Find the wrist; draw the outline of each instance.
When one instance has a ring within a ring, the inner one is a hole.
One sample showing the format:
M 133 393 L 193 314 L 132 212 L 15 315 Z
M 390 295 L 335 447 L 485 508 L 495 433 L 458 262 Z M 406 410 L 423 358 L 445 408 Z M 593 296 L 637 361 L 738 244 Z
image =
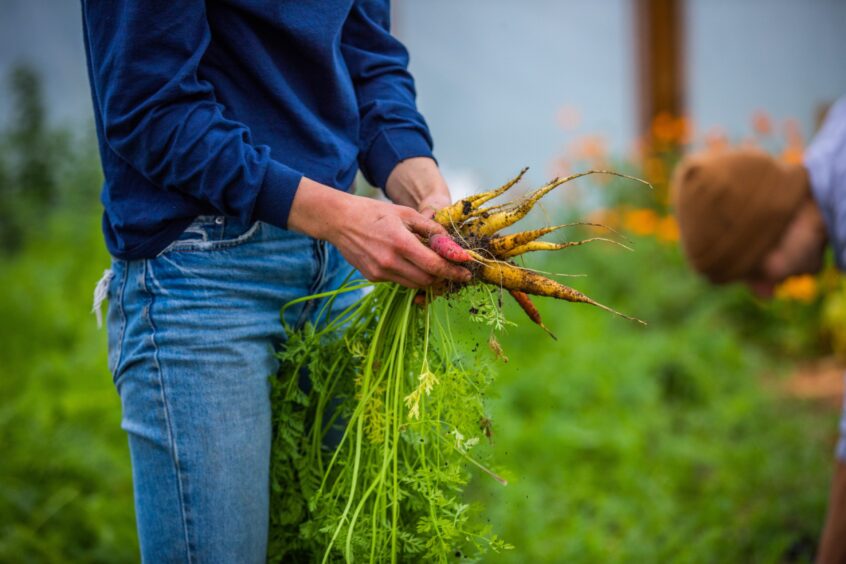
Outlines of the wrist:
M 336 231 L 337 218 L 344 215 L 343 211 L 347 206 L 350 195 L 307 178 L 303 177 L 298 188 L 292 204 L 288 222 L 288 227 L 292 230 L 320 240 L 331 240 Z
M 402 161 L 393 169 L 386 182 L 385 193 L 391 201 L 397 204 L 419 209 L 424 202 L 450 202 L 450 196 L 448 188 L 435 161 L 428 157 L 414 157 Z

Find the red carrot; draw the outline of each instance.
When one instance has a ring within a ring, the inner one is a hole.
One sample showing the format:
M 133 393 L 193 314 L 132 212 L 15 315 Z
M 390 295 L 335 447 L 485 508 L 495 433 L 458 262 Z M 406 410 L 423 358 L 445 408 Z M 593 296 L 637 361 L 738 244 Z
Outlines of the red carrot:
M 467 262 L 471 260 L 470 254 L 454 240 L 450 237 L 445 235 L 436 234 L 429 237 L 429 244 L 430 248 L 443 258 L 452 262 L 461 263 Z
M 528 295 L 524 292 L 517 290 L 509 290 L 509 292 L 531 320 L 543 329 L 555 340 L 558 338 L 548 329 L 547 329 L 543 323 L 539 312 Z

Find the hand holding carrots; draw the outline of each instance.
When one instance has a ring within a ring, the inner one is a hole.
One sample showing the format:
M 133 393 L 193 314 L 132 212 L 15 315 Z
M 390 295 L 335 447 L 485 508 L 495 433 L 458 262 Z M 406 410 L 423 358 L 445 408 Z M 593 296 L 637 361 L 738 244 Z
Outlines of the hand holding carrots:
M 344 257 L 370 281 L 390 281 L 412 288 L 424 288 L 442 278 L 463 282 L 470 281 L 469 271 L 442 258 L 422 243 L 418 236 L 426 239 L 436 233 L 446 234 L 445 228 L 411 208 L 347 194 L 304 178 L 300 185 L 292 206 L 288 222 L 290 228 L 319 239 L 327 240 L 336 246 Z
M 449 201 L 448 192 L 434 164 L 430 159 L 410 159 L 397 166 L 388 181 L 388 195 L 404 205 L 397 205 L 346 194 L 304 178 L 294 199 L 288 223 L 291 228 L 333 243 L 350 263 L 371 281 L 391 281 L 416 290 L 434 286 L 434 296 L 456 291 L 469 282 L 486 283 L 510 292 L 531 319 L 546 330 L 528 294 L 589 304 L 643 324 L 641 320 L 620 313 L 571 288 L 515 263 L 513 258 L 534 251 L 554 251 L 597 241 L 604 241 L 627 247 L 615 241 L 599 237 L 560 243 L 537 241 L 540 237 L 574 225 L 596 225 L 583 223 L 558 225 L 505 235 L 499 232 L 524 218 L 543 196 L 567 182 L 591 174 L 610 174 L 649 184 L 644 181 L 624 174 L 603 170 L 593 170 L 553 180 L 518 200 L 485 207 L 487 202 L 503 194 L 519 182 L 526 170 L 499 188 L 473 195 L 437 209 L 431 219 L 423 216 L 421 204 L 428 198 L 434 202 Z M 415 299 L 419 306 L 426 303 L 426 294 L 420 293 Z M 460 283 L 445 285 L 444 279 Z M 420 178 L 429 178 L 424 184 L 418 184 Z M 425 186 L 435 187 L 427 193 Z M 419 175 L 409 173 L 416 169 Z

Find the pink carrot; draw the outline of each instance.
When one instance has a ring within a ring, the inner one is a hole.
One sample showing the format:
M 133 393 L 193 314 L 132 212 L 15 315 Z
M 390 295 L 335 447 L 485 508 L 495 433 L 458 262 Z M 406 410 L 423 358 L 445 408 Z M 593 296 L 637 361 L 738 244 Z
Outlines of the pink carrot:
M 443 258 L 452 262 L 461 263 L 467 262 L 471 260 L 470 254 L 454 240 L 450 237 L 445 235 L 436 234 L 429 237 L 429 244 L 430 248 Z

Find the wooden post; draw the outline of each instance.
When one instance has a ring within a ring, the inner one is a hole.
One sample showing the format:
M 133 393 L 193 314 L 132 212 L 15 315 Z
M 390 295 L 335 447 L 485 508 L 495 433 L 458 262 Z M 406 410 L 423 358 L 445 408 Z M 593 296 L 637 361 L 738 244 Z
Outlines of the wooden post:
M 639 126 L 641 133 L 647 134 L 655 117 L 664 111 L 674 117 L 681 116 L 685 110 L 683 66 L 684 57 L 683 0 L 634 0 L 637 49 L 637 70 L 639 97 Z

